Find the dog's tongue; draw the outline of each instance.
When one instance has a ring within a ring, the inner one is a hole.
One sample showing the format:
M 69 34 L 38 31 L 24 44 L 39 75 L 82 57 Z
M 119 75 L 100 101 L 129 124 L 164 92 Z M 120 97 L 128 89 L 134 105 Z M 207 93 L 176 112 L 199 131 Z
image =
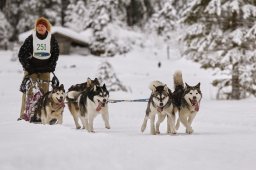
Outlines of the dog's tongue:
M 197 100 L 192 100 L 192 103 L 195 108 L 195 112 L 196 110 L 198 113 L 199 109 L 199 102 L 198 104 Z
M 65 105 L 64 100 L 62 103 L 61 101 L 61 106 L 64 107 L 65 107 Z
M 65 106 L 64 100 L 62 100 L 59 105 L 62 107 L 66 107 Z
M 100 101 L 96 109 L 96 110 L 98 113 L 101 109 L 101 105 L 102 105 Z
M 196 103 L 195 108 L 195 109 L 198 113 L 199 109 L 199 105 L 200 104 Z
M 61 100 L 57 98 L 58 101 L 60 106 L 62 107 L 66 107 L 65 106 L 64 100 Z
M 158 107 L 157 110 L 158 112 L 162 112 L 163 111 L 163 107 Z

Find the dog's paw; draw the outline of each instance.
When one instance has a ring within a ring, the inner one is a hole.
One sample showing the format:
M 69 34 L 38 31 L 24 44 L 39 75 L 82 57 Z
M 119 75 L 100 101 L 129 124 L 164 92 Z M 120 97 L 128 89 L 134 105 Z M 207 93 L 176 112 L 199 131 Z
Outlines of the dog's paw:
M 82 127 L 80 126 L 76 126 L 76 129 L 80 129 Z
M 167 132 L 169 133 L 167 134 L 177 134 L 176 130 L 171 130 Z
M 110 129 L 112 127 L 108 126 L 105 126 L 106 129 Z
M 187 135 L 188 134 L 192 134 L 193 133 L 193 129 L 191 127 L 187 129 L 186 130 Z
M 160 134 L 160 131 L 157 131 L 154 133 L 159 134 Z
M 151 135 L 156 135 L 157 134 L 156 131 L 151 131 Z M 159 133 L 160 133 L 160 132 L 159 131 Z
M 145 130 L 147 128 L 145 127 L 147 126 L 142 126 L 141 129 L 142 134 Z
M 49 122 L 50 125 L 53 125 L 57 123 L 57 119 L 53 118 L 55 119 L 51 119 Z

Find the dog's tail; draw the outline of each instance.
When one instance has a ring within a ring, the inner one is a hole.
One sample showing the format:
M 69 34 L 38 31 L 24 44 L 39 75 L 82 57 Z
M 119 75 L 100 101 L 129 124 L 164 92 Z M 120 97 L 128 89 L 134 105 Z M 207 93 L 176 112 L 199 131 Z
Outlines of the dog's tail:
M 149 89 L 153 91 L 154 91 L 156 87 L 165 85 L 161 82 L 159 81 L 152 81 L 149 86 Z
M 69 91 L 66 95 L 66 97 L 67 101 L 71 101 L 72 102 L 76 101 L 78 97 L 81 92 L 77 91 Z
M 178 117 L 176 124 L 175 129 L 178 130 L 180 126 L 180 119 Z
M 174 87 L 175 89 L 179 86 L 182 86 L 184 89 L 184 85 L 182 76 L 182 72 L 179 70 L 177 70 L 174 74 L 173 78 L 174 82 Z
M 141 127 L 141 132 L 143 133 L 145 131 L 147 124 L 147 120 L 148 122 L 149 117 L 146 115 L 144 119 L 143 123 Z

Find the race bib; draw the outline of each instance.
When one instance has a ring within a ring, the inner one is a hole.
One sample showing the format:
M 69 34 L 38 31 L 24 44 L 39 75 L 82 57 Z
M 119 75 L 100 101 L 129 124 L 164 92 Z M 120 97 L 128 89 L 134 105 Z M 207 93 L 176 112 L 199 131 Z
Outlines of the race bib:
M 51 48 L 50 43 L 51 39 L 51 35 L 49 32 L 46 38 L 42 40 L 40 39 L 36 36 L 36 32 L 34 30 L 33 37 L 33 57 L 34 57 L 41 60 L 49 59 L 51 55 L 50 50 Z

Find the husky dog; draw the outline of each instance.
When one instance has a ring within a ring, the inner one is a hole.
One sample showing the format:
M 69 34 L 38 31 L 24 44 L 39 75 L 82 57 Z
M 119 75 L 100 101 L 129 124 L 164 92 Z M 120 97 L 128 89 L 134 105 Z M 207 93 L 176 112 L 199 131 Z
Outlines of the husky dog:
M 167 126 L 170 133 L 174 134 L 176 133 L 175 126 L 175 115 L 173 110 L 172 97 L 172 93 L 171 91 L 166 85 L 159 81 L 153 81 L 150 85 L 149 87 L 152 91 L 151 95 L 149 99 L 146 111 L 146 113 L 141 129 L 143 133 L 147 125 L 147 120 L 150 119 L 151 127 L 151 134 L 153 135 L 160 134 L 159 128 L 160 124 L 161 123 L 162 123 L 166 116 L 167 114 L 168 118 L 168 122 Z M 158 116 L 158 120 L 155 128 L 155 117 L 156 113 Z
M 179 113 L 179 117 L 177 121 L 176 128 L 177 131 L 181 122 L 184 125 L 186 129 L 186 133 L 190 134 L 194 132 L 191 126 L 192 122 L 196 115 L 199 110 L 200 103 L 202 96 L 202 94 L 200 88 L 200 83 L 194 86 L 189 86 L 186 82 L 185 84 L 185 88 L 184 85 L 181 71 L 176 71 L 174 75 L 174 82 L 175 90 L 173 93 L 174 104 L 177 109 Z
M 110 130 L 109 120 L 108 105 L 108 101 L 109 93 L 105 85 L 101 86 L 96 83 L 96 84 L 92 83 L 90 79 L 88 79 L 87 84 L 87 86 L 84 91 L 80 92 L 78 96 L 76 101 L 72 100 L 69 99 L 69 98 L 73 98 L 72 93 L 68 94 L 68 105 L 70 111 L 74 119 L 77 130 L 78 129 L 82 128 L 81 127 L 78 122 L 78 118 L 80 118 L 81 122 L 82 122 L 83 128 L 88 130 L 88 132 L 94 132 L 93 123 L 94 119 L 97 115 L 100 112 L 105 123 L 105 127 Z
M 63 84 L 61 84 L 61 85 L 57 87 L 53 87 L 53 90 L 46 93 L 39 99 L 35 106 L 35 109 L 34 114 L 31 115 L 30 123 L 31 122 L 40 122 L 43 124 L 56 124 L 54 123 L 62 124 L 63 120 L 63 113 L 65 105 L 64 103 L 65 95 L 65 90 Z
M 93 80 L 92 81 L 89 77 L 86 82 L 79 84 L 73 85 L 68 89 L 67 96 L 68 101 L 72 101 L 70 100 L 76 101 L 80 93 L 89 89 L 95 88 L 93 87 L 96 86 L 100 86 L 100 84 L 97 78 L 96 78 Z

